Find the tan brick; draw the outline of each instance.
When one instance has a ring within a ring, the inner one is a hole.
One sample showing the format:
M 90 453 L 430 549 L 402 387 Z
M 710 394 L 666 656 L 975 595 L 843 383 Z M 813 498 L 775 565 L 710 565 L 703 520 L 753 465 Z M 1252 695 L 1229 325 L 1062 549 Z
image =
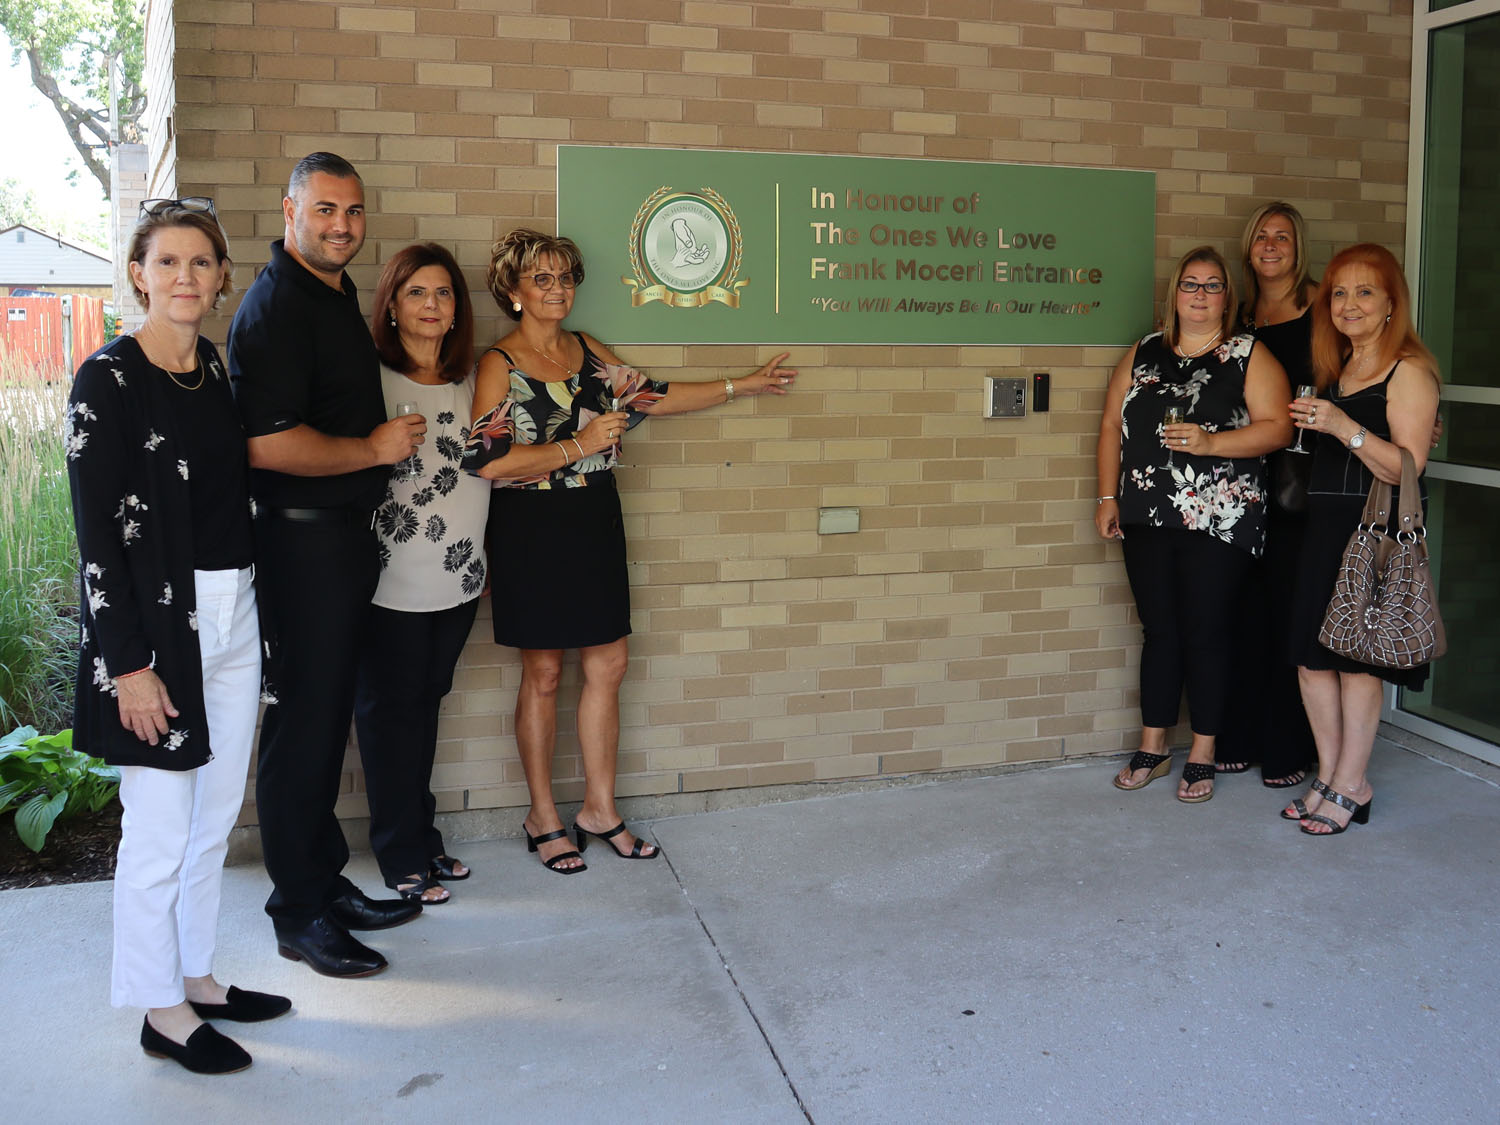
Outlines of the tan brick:
M 604 0 L 407 5 L 180 2 L 176 62 L 177 181 L 215 193 L 247 273 L 280 230 L 279 196 L 292 160 L 315 147 L 344 152 L 362 168 L 372 199 L 371 247 L 350 270 L 367 296 L 383 259 L 416 237 L 454 245 L 471 284 L 480 284 L 492 239 L 518 222 L 554 228 L 556 144 L 568 141 L 1144 167 L 1157 173 L 1157 273 L 1183 248 L 1206 240 L 1230 246 L 1255 200 L 1295 197 L 1314 225 L 1314 258 L 1361 238 L 1400 244 L 1404 227 L 1410 22 L 1380 0 L 1344 5 L 1265 4 L 1237 19 L 1199 0 L 1124 0 L 1112 5 L 940 0 L 927 10 L 894 0 L 810 4 L 637 0 L 619 17 Z M 1093 437 L 1115 348 L 797 346 L 803 382 L 787 400 L 758 400 L 646 426 L 620 471 L 635 590 L 631 669 L 622 698 L 621 794 L 778 784 L 1116 752 L 1136 735 L 1139 628 L 1118 556 L 1092 534 Z M 518 664 L 480 622 L 444 711 L 437 784 L 441 808 L 517 806 L 527 800 L 511 733 Z M 621 355 L 668 378 L 739 376 L 773 353 L 764 347 L 622 344 Z M 1001 426 L 978 417 L 981 373 L 1051 369 L 1054 412 Z M 573 694 L 559 714 L 558 799 L 578 799 L 582 785 Z M 817 537 L 818 507 L 860 506 L 865 520 L 858 536 Z M 348 757 L 341 811 L 353 816 L 364 807 L 357 755 Z M 487 342 L 510 328 L 481 292 L 477 336 Z

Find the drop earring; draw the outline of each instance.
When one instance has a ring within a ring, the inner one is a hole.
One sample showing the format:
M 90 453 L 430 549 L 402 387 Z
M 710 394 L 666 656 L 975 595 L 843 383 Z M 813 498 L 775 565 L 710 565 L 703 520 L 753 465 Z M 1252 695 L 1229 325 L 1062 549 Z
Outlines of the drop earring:
M 388 313 L 388 322 L 390 327 L 396 327 L 397 323 L 393 313 Z

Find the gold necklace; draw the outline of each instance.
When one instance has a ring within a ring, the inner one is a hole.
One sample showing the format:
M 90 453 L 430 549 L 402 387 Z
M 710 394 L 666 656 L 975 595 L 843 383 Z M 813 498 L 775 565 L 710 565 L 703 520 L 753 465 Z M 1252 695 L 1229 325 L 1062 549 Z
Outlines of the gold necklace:
M 534 353 L 551 363 L 563 372 L 571 379 L 576 373 L 569 368 L 535 346 L 531 346 Z
M 195 353 L 197 362 L 193 372 L 185 373 L 189 375 L 197 374 L 197 381 L 191 385 L 186 383 L 174 372 L 164 364 L 156 364 L 147 352 L 142 339 L 142 330 L 138 330 L 134 334 L 137 345 L 148 362 L 164 371 L 175 384 L 184 390 L 193 391 L 200 389 L 204 382 L 206 377 L 201 353 Z
M 203 385 L 205 378 L 205 371 L 201 355 L 200 355 L 194 372 L 197 376 L 196 383 L 189 385 L 181 380 L 175 372 L 164 368 L 170 379 L 181 388 L 188 391 L 195 391 Z

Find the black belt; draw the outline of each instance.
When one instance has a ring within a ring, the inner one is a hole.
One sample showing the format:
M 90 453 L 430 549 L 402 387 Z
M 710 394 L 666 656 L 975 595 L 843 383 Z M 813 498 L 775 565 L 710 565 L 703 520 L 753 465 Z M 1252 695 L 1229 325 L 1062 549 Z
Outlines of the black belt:
M 269 515 L 294 522 L 364 526 L 373 529 L 375 517 L 374 511 L 370 509 L 341 507 L 337 508 L 318 508 L 268 507 L 264 509 Z

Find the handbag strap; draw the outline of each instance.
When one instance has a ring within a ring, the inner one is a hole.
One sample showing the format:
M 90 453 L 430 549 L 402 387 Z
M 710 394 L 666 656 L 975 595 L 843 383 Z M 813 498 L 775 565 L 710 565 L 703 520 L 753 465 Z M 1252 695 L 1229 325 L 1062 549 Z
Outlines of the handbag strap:
M 1388 484 L 1372 474 L 1372 483 L 1361 518 L 1361 525 L 1367 528 L 1380 527 L 1383 532 L 1388 530 L 1387 523 L 1391 509 L 1392 491 L 1390 484 Z M 1403 478 L 1403 512 L 1404 508 L 1405 491 Z M 1403 448 L 1402 453 L 1409 456 Z
M 1399 502 L 1399 526 L 1396 533 L 1404 537 L 1408 535 L 1413 539 L 1422 537 L 1425 532 L 1417 470 L 1413 455 L 1405 447 L 1400 447 L 1402 463 L 1402 473 Z

